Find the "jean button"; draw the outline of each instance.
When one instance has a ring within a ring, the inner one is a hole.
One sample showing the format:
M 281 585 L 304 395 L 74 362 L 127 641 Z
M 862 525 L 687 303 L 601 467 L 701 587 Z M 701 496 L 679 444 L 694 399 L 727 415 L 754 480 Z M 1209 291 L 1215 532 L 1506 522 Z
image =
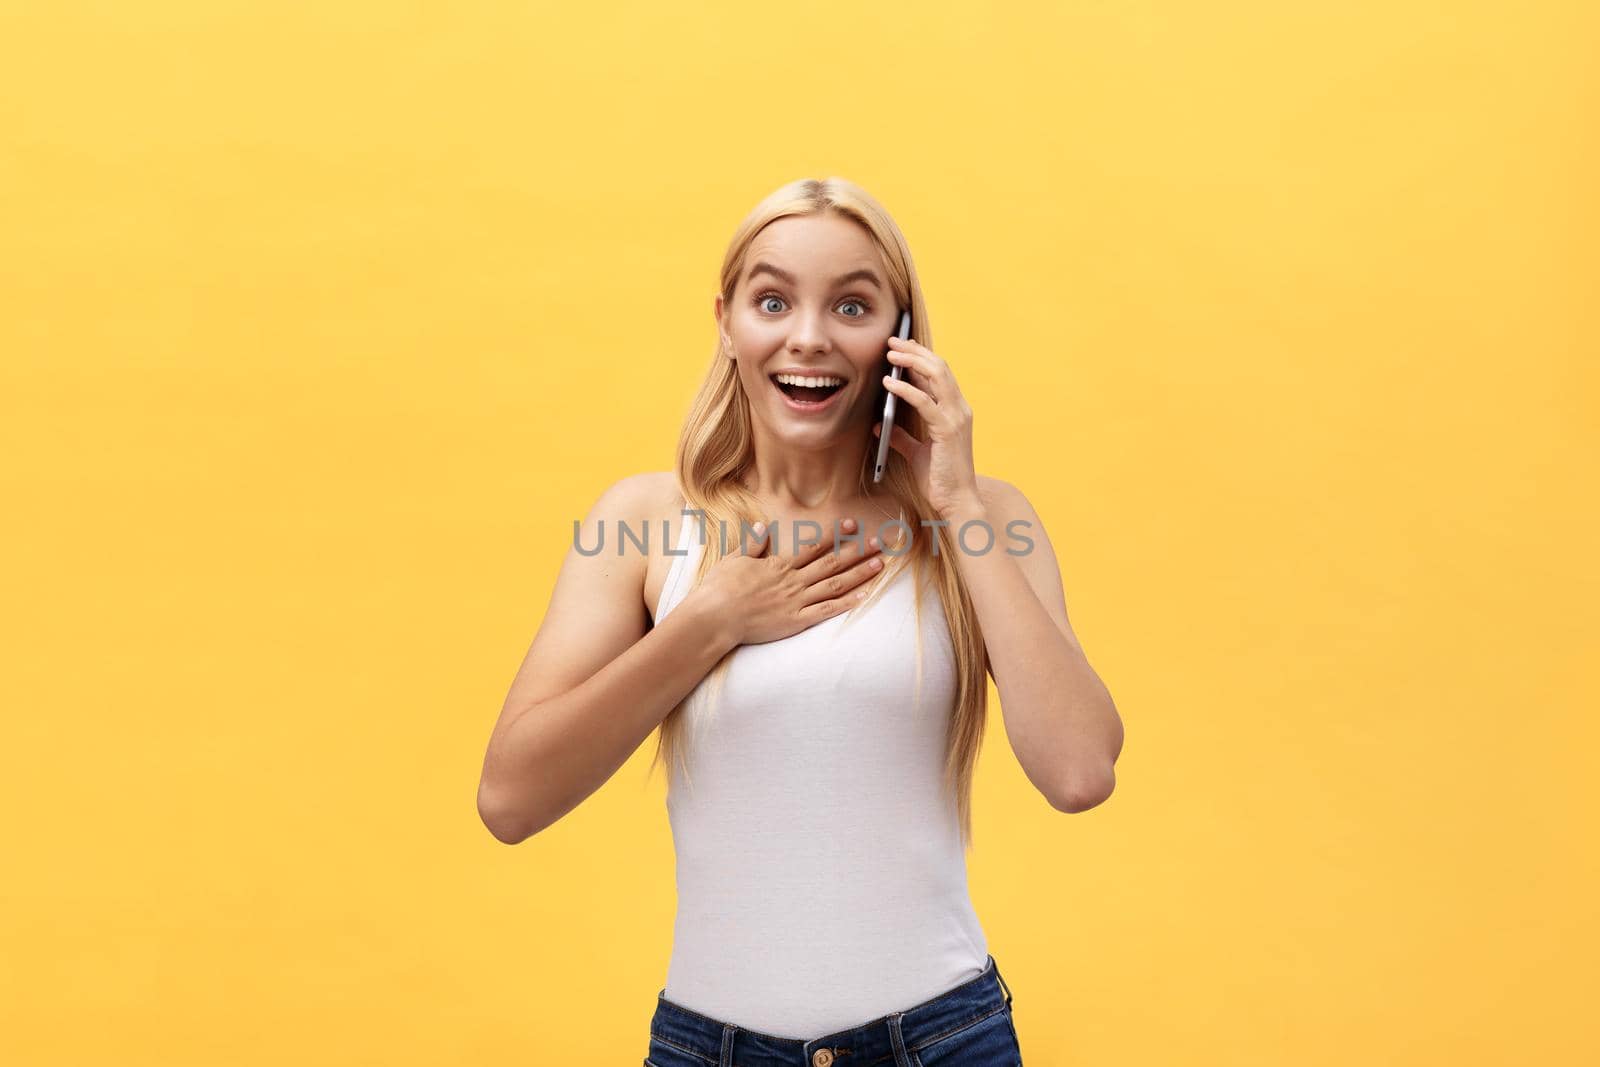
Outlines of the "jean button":
M 834 1053 L 829 1049 L 824 1048 L 816 1051 L 812 1058 L 813 1067 L 830 1067 L 834 1060 Z

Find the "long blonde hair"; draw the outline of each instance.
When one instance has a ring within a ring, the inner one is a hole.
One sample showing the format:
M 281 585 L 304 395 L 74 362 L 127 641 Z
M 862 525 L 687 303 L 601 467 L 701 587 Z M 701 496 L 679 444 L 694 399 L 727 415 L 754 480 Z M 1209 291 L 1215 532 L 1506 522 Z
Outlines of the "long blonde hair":
M 972 847 L 971 778 L 983 737 L 987 700 L 987 656 L 974 606 L 958 569 L 955 539 L 948 526 L 923 526 L 921 520 L 938 516 L 918 488 L 904 457 L 891 448 L 883 484 L 900 505 L 904 523 L 899 544 L 886 557 L 872 596 L 858 607 L 865 609 L 904 567 L 913 567 L 919 625 L 922 589 L 930 571 L 940 599 L 953 648 L 956 671 L 956 705 L 947 736 L 944 782 L 955 798 L 963 844 Z M 760 504 L 740 481 L 754 463 L 754 442 L 749 402 L 730 354 L 720 343 L 684 423 L 676 453 L 676 478 L 687 508 L 703 514 L 681 520 L 702 525 L 704 546 L 693 581 L 696 585 L 722 555 L 722 529 L 728 529 L 730 548 L 739 544 L 738 530 L 769 518 L 760 514 Z M 832 213 L 859 223 L 880 248 L 897 306 L 912 310 L 912 337 L 925 346 L 933 343 L 924 301 L 907 243 L 888 213 L 863 189 L 840 177 L 798 180 L 782 186 L 759 203 L 739 225 L 727 249 L 719 278 L 725 307 L 731 305 L 750 243 L 765 226 L 779 218 Z M 650 771 L 660 762 L 677 763 L 688 777 L 684 722 L 690 694 L 662 722 Z M 921 416 L 910 404 L 897 405 L 896 421 L 917 439 L 926 439 Z M 869 426 L 859 484 L 867 497 L 877 441 Z M 711 693 L 718 691 L 729 666 L 731 652 L 707 676 Z M 917 626 L 919 678 L 921 625 Z

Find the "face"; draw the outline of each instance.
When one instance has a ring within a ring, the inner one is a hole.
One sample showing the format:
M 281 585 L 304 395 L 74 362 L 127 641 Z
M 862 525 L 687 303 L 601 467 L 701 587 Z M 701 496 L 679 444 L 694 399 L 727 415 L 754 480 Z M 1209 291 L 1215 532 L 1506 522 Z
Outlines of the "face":
M 717 320 L 756 418 L 777 436 L 800 443 L 818 443 L 868 426 L 884 392 L 880 380 L 888 367 L 885 351 L 899 314 L 878 247 L 858 223 L 832 215 L 785 217 L 767 225 L 752 242 L 730 304 L 716 298 Z M 803 378 L 827 379 L 820 387 L 806 387 Z

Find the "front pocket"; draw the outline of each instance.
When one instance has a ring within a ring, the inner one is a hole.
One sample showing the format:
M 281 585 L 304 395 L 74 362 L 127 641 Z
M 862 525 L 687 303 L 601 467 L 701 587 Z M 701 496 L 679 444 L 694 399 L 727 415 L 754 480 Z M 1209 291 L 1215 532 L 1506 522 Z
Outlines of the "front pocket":
M 1009 1011 L 1003 1008 L 952 1033 L 941 1037 L 912 1051 L 911 1057 L 915 1067 L 997 1067 L 1016 1064 L 1020 1056 L 1014 1030 L 1011 1025 Z
M 644 1067 L 715 1067 L 716 1063 L 715 1059 L 708 1059 L 652 1034 L 650 1038 Z

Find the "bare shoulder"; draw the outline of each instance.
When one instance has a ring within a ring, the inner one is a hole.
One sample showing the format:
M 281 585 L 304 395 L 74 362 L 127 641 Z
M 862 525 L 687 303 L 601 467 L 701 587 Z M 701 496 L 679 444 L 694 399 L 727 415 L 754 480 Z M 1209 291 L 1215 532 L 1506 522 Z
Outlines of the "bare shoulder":
M 632 513 L 638 516 L 644 525 L 647 546 L 642 586 L 642 600 L 650 618 L 654 619 L 673 557 L 667 554 L 668 547 L 676 544 L 681 524 L 690 520 L 682 514 L 685 502 L 674 470 L 641 473 L 633 476 L 635 501 Z
M 1078 644 L 1067 613 L 1061 568 L 1054 546 L 1039 515 L 1024 493 L 1013 484 L 1002 479 L 978 475 L 980 498 L 988 512 L 991 525 L 1009 539 L 1014 537 L 1021 547 L 1012 553 L 1028 582 L 1053 620 L 1071 644 Z
M 600 536 L 598 524 L 603 520 L 609 537 L 614 537 L 618 524 L 625 523 L 634 531 L 643 530 L 647 524 L 652 529 L 659 529 L 660 519 L 677 513 L 673 502 L 679 499 L 674 472 L 668 471 L 648 471 L 623 476 L 606 487 L 592 505 L 583 523 L 585 537 Z
M 635 520 L 647 518 L 654 519 L 665 513 L 676 493 L 676 479 L 672 471 L 647 471 L 624 476 L 605 489 L 596 504 L 596 517 Z M 601 504 L 606 506 L 606 512 L 600 515 Z
M 1024 510 L 1031 511 L 1026 498 L 1012 483 L 999 478 L 980 474 L 977 478 L 980 499 L 986 508 L 996 515 L 1003 522 L 1012 518 L 1027 517 L 1017 513 Z
M 1010 483 L 993 476 L 978 474 L 977 478 L 980 495 L 987 497 L 1010 487 Z
M 647 585 L 652 571 L 653 554 L 618 549 L 624 539 L 623 526 L 636 538 L 652 528 L 659 530 L 659 518 L 669 505 L 666 496 L 673 479 L 672 473 L 651 471 L 626 475 L 607 485 L 594 501 L 581 521 L 574 523 L 575 535 L 566 566 L 577 570 L 598 570 L 632 586 L 635 596 L 640 596 Z
M 649 519 L 653 529 L 660 529 L 662 520 L 669 522 L 672 531 L 676 533 L 684 500 L 678 484 L 675 472 L 669 470 L 646 472 L 632 476 L 637 482 L 636 489 L 640 515 Z
M 989 516 L 989 523 L 997 533 L 1013 533 L 1019 536 L 1037 540 L 1043 546 L 1043 559 L 1035 561 L 1035 575 L 1051 580 L 1051 571 L 1056 571 L 1056 557 L 1043 521 L 1025 494 L 1004 478 L 996 478 L 980 474 L 978 478 L 978 498 Z

